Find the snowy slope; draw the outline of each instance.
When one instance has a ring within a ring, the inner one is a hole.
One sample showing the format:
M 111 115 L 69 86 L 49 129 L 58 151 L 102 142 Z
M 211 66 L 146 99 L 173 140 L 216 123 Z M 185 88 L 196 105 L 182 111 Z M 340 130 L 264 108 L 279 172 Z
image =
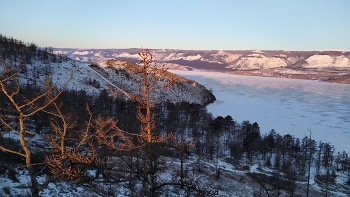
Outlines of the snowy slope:
M 73 60 L 70 60 L 59 63 L 55 63 L 45 64 L 40 61 L 35 61 L 31 64 L 27 66 L 26 73 L 21 73 L 23 83 L 36 83 L 39 81 L 44 81 L 46 77 L 50 77 L 53 83 L 57 86 L 62 88 L 69 79 L 73 72 L 73 76 L 68 85 L 68 89 L 77 91 L 82 90 L 86 91 L 89 95 L 97 95 L 102 89 L 110 90 L 109 85 L 120 91 L 125 91 L 125 94 L 134 93 L 138 90 L 131 78 L 125 78 L 122 72 L 116 74 L 115 70 L 108 68 L 101 61 L 102 69 L 98 69 L 90 67 L 91 64 Z M 187 102 L 195 104 L 207 104 L 213 102 L 215 98 L 210 91 L 209 91 L 203 86 L 194 81 L 186 80 L 185 78 L 174 75 L 177 80 L 174 86 L 166 90 L 159 90 L 155 95 L 158 100 L 174 102 Z M 114 66 L 116 66 L 120 69 L 126 69 L 122 66 L 128 62 L 125 61 L 116 61 Z M 80 52 L 74 52 L 77 54 L 86 54 L 91 52 L 85 51 Z
M 207 104 L 216 100 L 213 94 L 203 86 L 192 80 L 188 80 L 185 78 L 176 75 L 172 73 L 168 73 L 169 77 L 171 76 L 175 79 L 175 83 L 169 88 L 156 90 L 153 94 L 154 99 L 162 101 L 181 102 L 188 102 L 194 104 Z M 138 89 L 137 84 L 133 80 L 133 78 L 137 78 L 133 72 L 131 72 L 132 68 L 138 66 L 130 62 L 119 60 L 109 60 L 96 63 L 99 67 L 93 67 L 94 70 L 104 77 L 109 81 L 122 90 L 126 92 L 136 93 Z
M 335 56 L 336 57 L 329 55 L 314 55 L 309 58 L 305 60 L 308 63 L 304 66 L 307 68 L 311 68 L 328 67 L 349 67 L 350 63 L 349 59 L 350 57 L 345 55 Z

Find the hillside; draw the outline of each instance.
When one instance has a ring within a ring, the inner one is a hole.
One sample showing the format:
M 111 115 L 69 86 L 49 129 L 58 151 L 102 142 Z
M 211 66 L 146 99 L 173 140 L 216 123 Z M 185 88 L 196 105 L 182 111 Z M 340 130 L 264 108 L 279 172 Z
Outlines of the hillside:
M 206 51 L 202 50 L 185 50 L 163 49 L 152 49 L 152 53 L 159 62 L 164 62 L 172 69 L 177 69 L 190 70 L 195 69 L 216 71 L 237 74 L 263 76 L 292 78 L 309 79 L 342 83 L 350 83 L 350 51 L 286 51 L 280 50 L 276 51 L 258 50 L 212 50 Z M 126 60 L 134 62 L 138 62 L 138 57 L 137 53 L 140 49 L 78 49 L 60 48 L 55 50 L 55 54 L 63 54 L 76 60 L 84 62 L 102 61 L 111 58 L 119 60 Z
M 170 88 L 160 89 L 157 90 L 151 95 L 156 99 L 164 102 L 169 101 L 174 103 L 181 102 L 187 102 L 193 104 L 200 104 L 205 105 L 211 103 L 215 101 L 215 96 L 208 90 L 206 88 L 195 81 L 189 80 L 185 78 L 169 72 L 167 72 L 167 80 L 173 79 L 175 81 Z M 127 93 L 134 93 L 138 92 L 138 87 L 134 80 L 139 77 L 134 72 L 139 65 L 128 61 L 120 60 L 116 60 L 111 59 L 100 62 L 96 62 L 92 64 L 90 68 L 94 69 L 98 73 L 114 85 Z
M 117 88 L 122 88 L 127 93 L 131 91 L 136 91 L 136 85 L 132 86 L 132 78 L 127 78 L 121 73 L 129 72 L 127 68 L 122 66 L 128 64 L 128 62 L 122 61 L 118 61 L 113 65 L 119 65 L 118 69 L 121 72 L 116 72 L 116 69 L 111 69 L 111 67 L 100 67 L 102 68 L 91 67 L 91 64 L 83 63 L 72 60 L 66 61 L 68 62 L 51 65 L 51 69 L 52 79 L 55 84 L 60 85 L 64 84 L 64 82 L 68 80 L 70 72 L 75 69 L 73 77 L 68 85 L 68 89 L 78 90 L 81 89 L 92 95 L 99 92 L 104 89 L 109 90 L 108 83 Z M 179 76 L 173 74 L 176 82 L 174 86 L 167 90 L 159 92 L 158 94 L 160 101 L 181 102 L 186 102 L 205 105 L 215 101 L 215 96 L 203 86 L 194 81 L 191 81 Z M 34 64 L 39 67 L 43 65 L 39 61 Z M 105 65 L 105 62 L 101 62 L 101 65 Z M 41 78 L 45 78 L 43 74 Z

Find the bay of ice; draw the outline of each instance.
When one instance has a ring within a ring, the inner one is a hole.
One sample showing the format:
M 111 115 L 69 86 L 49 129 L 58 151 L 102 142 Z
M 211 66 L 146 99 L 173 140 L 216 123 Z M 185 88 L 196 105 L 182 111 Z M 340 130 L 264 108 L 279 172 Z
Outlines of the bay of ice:
M 192 79 L 203 85 L 208 89 L 212 90 L 217 100 L 212 104 L 208 105 L 207 110 L 215 116 L 225 116 L 229 115 L 240 123 L 244 120 L 249 120 L 251 123 L 256 122 L 259 124 L 261 133 L 268 133 L 272 128 L 282 135 L 291 134 L 300 139 L 312 133 L 312 138 L 318 142 L 330 142 L 335 148 L 335 153 L 340 152 L 344 150 L 350 154 L 350 85 L 321 82 L 312 80 L 306 80 L 279 78 L 234 75 L 216 72 L 210 72 L 188 71 L 170 70 L 170 72 Z

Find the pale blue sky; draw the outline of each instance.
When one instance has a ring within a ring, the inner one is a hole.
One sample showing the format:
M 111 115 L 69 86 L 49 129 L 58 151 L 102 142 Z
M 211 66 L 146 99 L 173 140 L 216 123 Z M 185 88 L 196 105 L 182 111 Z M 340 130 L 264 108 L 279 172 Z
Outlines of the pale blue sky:
M 141 47 L 169 49 L 199 49 L 203 50 L 218 49 L 250 49 L 283 50 L 314 50 L 337 49 L 350 50 L 350 0 L 237 0 L 210 0 L 174 0 L 170 1 L 162 0 L 93 0 L 0 0 L 0 34 L 13 37 L 28 42 L 33 42 L 40 46 L 80 48 L 137 48 Z

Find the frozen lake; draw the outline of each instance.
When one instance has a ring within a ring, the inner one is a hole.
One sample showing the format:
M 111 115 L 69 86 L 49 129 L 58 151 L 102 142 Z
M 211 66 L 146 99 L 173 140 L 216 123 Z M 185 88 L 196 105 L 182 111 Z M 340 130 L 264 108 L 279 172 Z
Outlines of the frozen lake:
M 309 135 L 309 129 L 312 133 L 312 138 L 318 141 L 329 142 L 334 145 L 336 152 L 344 150 L 350 154 L 350 85 L 342 84 L 334 84 L 310 80 L 306 80 L 245 76 L 232 75 L 223 73 L 211 72 L 185 71 L 171 70 L 171 72 L 181 75 L 187 78 L 195 80 L 209 89 L 213 90 L 213 93 L 216 97 L 217 101 L 209 105 L 207 110 L 215 116 L 219 115 L 224 117 L 230 115 L 240 123 L 244 120 L 248 120 L 252 123 L 257 122 L 262 133 L 268 133 L 271 129 L 275 129 L 279 134 L 290 134 L 300 138 Z

